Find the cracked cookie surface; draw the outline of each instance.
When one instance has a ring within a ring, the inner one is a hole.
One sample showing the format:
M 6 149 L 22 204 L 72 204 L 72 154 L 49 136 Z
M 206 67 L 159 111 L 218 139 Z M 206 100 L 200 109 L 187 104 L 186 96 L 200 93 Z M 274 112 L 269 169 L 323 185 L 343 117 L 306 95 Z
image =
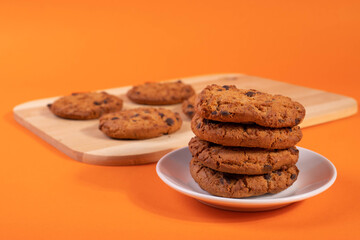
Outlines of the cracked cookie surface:
M 296 164 L 300 152 L 294 147 L 282 150 L 273 150 L 254 148 L 232 147 L 227 147 L 215 144 L 202 140 L 197 137 L 193 137 L 189 143 L 189 149 L 193 157 L 196 157 L 198 161 L 205 166 L 218 171 L 237 174 L 255 175 L 268 173 L 286 167 L 286 168 Z
M 164 135 L 170 134 L 180 129 L 182 124 L 182 120 L 179 114 L 163 108 L 153 108 L 138 108 L 125 110 L 108 114 L 101 117 L 99 123 L 99 129 L 111 138 L 120 139 L 145 139 L 157 137 Z
M 213 195 L 231 198 L 238 198 L 263 195 L 269 193 L 277 193 L 286 189 L 294 183 L 298 177 L 299 171 L 295 165 L 285 169 L 274 171 L 270 173 L 262 175 L 246 175 L 225 173 L 213 170 L 203 165 L 194 157 L 190 163 L 190 172 L 193 178 L 202 189 Z
M 180 80 L 175 82 L 164 82 L 160 83 L 156 82 L 150 82 L 135 86 L 130 89 L 127 93 L 127 97 L 132 101 L 139 104 L 156 105 L 165 105 L 181 103 L 186 99 L 195 94 L 194 90 L 189 84 L 185 84 Z
M 292 100 L 288 97 L 280 95 L 274 95 L 262 92 L 252 89 L 248 90 L 236 88 L 234 85 L 227 85 L 221 86 L 215 84 L 205 87 L 199 94 L 195 106 L 197 113 L 207 119 L 224 122 L 248 123 L 252 122 L 262 126 L 275 128 L 292 127 L 301 123 L 305 116 L 305 108 L 299 103 Z
M 65 96 L 58 99 L 51 104 L 47 104 L 51 112 L 60 117 L 68 119 L 82 120 L 95 119 L 106 113 L 117 111 L 121 110 L 123 105 L 123 100 L 120 98 L 109 94 L 105 92 L 87 92 L 83 93 L 74 93 L 68 96 Z
M 252 147 L 271 149 L 284 149 L 292 147 L 302 139 L 302 133 L 300 127 L 296 126 L 291 128 L 267 128 L 252 124 L 227 123 L 214 121 L 205 119 L 196 114 L 191 120 L 191 129 L 200 139 L 204 140 L 225 146 Z

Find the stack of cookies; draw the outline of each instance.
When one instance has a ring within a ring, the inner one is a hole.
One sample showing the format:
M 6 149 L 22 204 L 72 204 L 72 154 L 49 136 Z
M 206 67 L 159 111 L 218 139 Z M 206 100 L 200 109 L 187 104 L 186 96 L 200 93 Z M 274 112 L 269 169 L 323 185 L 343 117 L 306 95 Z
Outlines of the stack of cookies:
M 301 104 L 281 95 L 273 95 L 254 90 L 246 90 L 238 89 L 234 86 L 227 86 L 209 85 L 197 97 L 195 104 L 195 113 L 191 123 L 191 127 L 196 136 L 189 141 L 189 148 L 193 157 L 190 164 L 191 175 L 200 187 L 211 194 L 224 197 L 237 198 L 262 195 L 268 193 L 277 193 L 286 189 L 296 181 L 299 171 L 295 165 L 298 160 L 299 152 L 295 146 L 302 139 L 302 133 L 298 124 L 302 122 L 305 115 L 305 109 Z

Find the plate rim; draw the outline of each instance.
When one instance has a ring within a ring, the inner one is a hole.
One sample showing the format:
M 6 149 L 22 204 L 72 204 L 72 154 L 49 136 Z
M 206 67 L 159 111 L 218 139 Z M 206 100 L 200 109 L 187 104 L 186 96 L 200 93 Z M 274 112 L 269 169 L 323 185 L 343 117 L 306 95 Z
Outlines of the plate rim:
M 268 205 L 273 205 L 291 203 L 301 201 L 315 196 L 325 191 L 332 186 L 335 181 L 337 177 L 337 172 L 336 168 L 332 162 L 322 155 L 318 153 L 308 149 L 301 147 L 296 147 L 301 151 L 307 151 L 320 157 L 324 159 L 331 168 L 333 172 L 333 174 L 330 180 L 320 187 L 308 192 L 292 196 L 279 198 L 256 199 L 236 198 L 228 198 L 211 195 L 209 195 L 191 190 L 186 189 L 174 183 L 168 179 L 166 175 L 161 172 L 160 168 L 161 164 L 168 156 L 184 150 L 188 149 L 188 146 L 174 150 L 166 154 L 157 162 L 156 167 L 156 172 L 160 179 L 171 188 L 188 196 L 205 201 L 228 203 L 229 204 L 245 204 L 254 206 L 267 204 Z

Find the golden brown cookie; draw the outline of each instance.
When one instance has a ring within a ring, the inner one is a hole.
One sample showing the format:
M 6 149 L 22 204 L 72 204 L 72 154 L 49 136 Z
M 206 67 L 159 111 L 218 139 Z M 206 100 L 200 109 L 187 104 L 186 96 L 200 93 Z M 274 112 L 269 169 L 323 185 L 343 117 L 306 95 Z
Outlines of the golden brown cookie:
M 218 144 L 226 146 L 253 147 L 271 149 L 285 149 L 296 145 L 302 138 L 302 133 L 300 127 L 296 126 L 291 128 L 269 128 L 263 127 L 253 124 L 227 123 L 214 121 L 205 119 L 196 114 L 192 119 L 191 124 L 192 131 L 201 139 Z
M 193 137 L 189 143 L 189 149 L 193 157 L 196 157 L 198 161 L 205 166 L 218 171 L 237 174 L 256 175 L 269 173 L 275 170 L 278 170 L 285 167 L 287 168 L 293 165 L 298 161 L 299 153 L 295 146 L 288 149 L 278 150 L 273 150 L 254 148 L 232 147 L 227 147 L 215 144 L 202 140 L 197 137 Z
M 153 105 L 165 105 L 181 103 L 186 99 L 195 94 L 194 90 L 189 84 L 185 84 L 180 80 L 175 82 L 169 82 L 157 83 L 159 82 L 146 83 L 132 87 L 127 93 L 127 97 L 132 101 L 136 103 L 142 104 Z
M 190 118 L 192 118 L 193 117 L 195 113 L 195 109 L 194 104 L 195 104 L 196 94 L 183 101 L 182 105 L 182 109 L 183 113 L 189 117 Z
M 288 168 L 261 175 L 246 175 L 225 173 L 214 170 L 203 165 L 194 157 L 190 163 L 190 171 L 191 175 L 201 188 L 213 195 L 230 198 L 238 198 L 263 195 L 271 192 L 272 194 L 280 192 L 291 186 L 297 179 L 299 171 L 295 165 Z
M 109 94 L 105 92 L 86 92 L 84 93 L 74 93 L 68 96 L 65 96 L 58 99 L 53 103 L 48 105 L 51 112 L 60 117 L 68 119 L 84 120 L 91 119 L 95 119 L 106 113 L 117 111 L 121 110 L 123 105 L 123 100 L 118 97 Z
M 111 138 L 120 139 L 147 139 L 169 134 L 179 130 L 182 124 L 182 120 L 179 114 L 163 108 L 135 108 L 112 113 L 102 116 L 99 123 L 99 129 Z
M 301 123 L 305 115 L 305 109 L 300 103 L 293 101 L 287 97 L 279 95 L 273 95 L 252 89 L 248 90 L 242 89 L 237 89 L 234 85 L 228 86 L 229 85 L 219 86 L 214 84 L 206 87 L 202 91 L 198 96 L 196 104 L 196 110 L 200 116 L 207 119 L 224 122 L 247 123 L 252 122 L 262 126 L 275 128 L 292 127 Z

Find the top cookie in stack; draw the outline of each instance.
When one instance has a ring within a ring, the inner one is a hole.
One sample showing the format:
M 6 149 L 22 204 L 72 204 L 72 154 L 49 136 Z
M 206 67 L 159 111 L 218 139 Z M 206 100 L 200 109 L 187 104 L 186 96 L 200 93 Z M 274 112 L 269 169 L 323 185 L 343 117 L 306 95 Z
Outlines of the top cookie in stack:
M 246 123 L 254 123 L 261 126 L 274 128 L 293 127 L 299 124 L 303 119 L 305 115 L 305 109 L 300 103 L 292 101 L 290 98 L 284 96 L 267 94 L 253 89 L 249 90 L 237 89 L 236 86 L 220 86 L 213 84 L 205 88 L 197 98 L 196 107 L 197 113 L 202 117 L 211 120 L 223 122 Z
M 190 166 L 191 173 L 196 182 L 205 190 L 212 194 L 225 197 L 246 197 L 278 192 L 287 188 L 297 179 L 298 171 L 295 165 L 298 159 L 298 150 L 294 146 L 302 139 L 302 133 L 298 125 L 304 119 L 305 109 L 301 104 L 281 95 L 273 95 L 254 90 L 246 90 L 238 89 L 234 86 L 227 86 L 209 85 L 197 97 L 195 105 L 195 115 L 192 120 L 191 127 L 196 136 L 189 143 L 189 148 L 193 156 Z

